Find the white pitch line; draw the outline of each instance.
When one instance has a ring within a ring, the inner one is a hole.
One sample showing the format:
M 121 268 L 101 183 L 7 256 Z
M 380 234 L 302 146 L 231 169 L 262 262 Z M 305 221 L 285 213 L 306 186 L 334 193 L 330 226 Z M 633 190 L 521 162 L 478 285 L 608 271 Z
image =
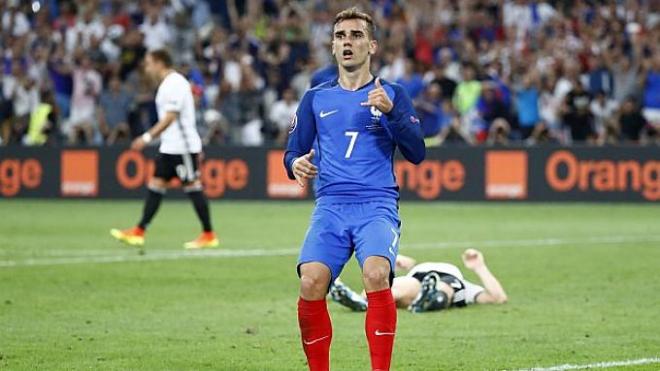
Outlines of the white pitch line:
M 421 249 L 432 248 L 456 248 L 479 247 L 525 247 L 554 246 L 576 244 L 612 244 L 628 242 L 660 242 L 660 235 L 646 235 L 644 236 L 606 236 L 579 238 L 556 238 L 534 239 L 502 240 L 466 241 L 448 242 L 422 243 L 407 244 L 403 248 Z
M 132 262 L 151 261 L 177 260 L 182 259 L 209 258 L 255 257 L 261 257 L 286 256 L 298 254 L 298 249 L 280 249 L 276 250 L 252 249 L 244 250 L 212 250 L 196 251 L 150 252 L 140 255 L 86 256 L 54 258 L 37 258 L 21 260 L 10 260 L 0 261 L 0 268 L 13 267 L 46 266 L 82 264 Z
M 599 369 L 617 367 L 622 367 L 660 363 L 660 358 L 654 358 L 646 358 L 631 360 L 602 362 L 580 365 L 565 364 L 545 368 L 539 367 L 528 369 L 522 369 L 517 371 L 561 371 L 570 370 L 593 369 Z
M 90 255 L 90 251 L 84 251 L 79 255 L 56 257 L 42 257 L 14 260 L 0 260 L 0 268 L 40 266 L 50 266 L 80 264 L 93 264 L 171 260 L 205 258 L 231 258 L 254 257 L 292 256 L 298 254 L 299 248 L 279 248 L 273 249 L 256 248 L 252 249 L 214 250 L 192 251 L 147 250 L 144 255 L 133 254 L 129 255 L 103 255 L 108 252 L 100 250 Z M 404 249 L 420 250 L 475 247 L 479 248 L 486 247 L 534 247 L 570 245 L 574 244 L 583 245 L 614 244 L 628 242 L 648 243 L 653 242 L 660 242 L 660 236 L 651 235 L 649 236 L 610 236 L 579 238 L 556 238 L 509 240 L 496 240 L 414 243 L 404 244 Z
M 504 240 L 487 240 L 409 243 L 404 245 L 404 249 L 421 249 L 419 250 L 477 247 L 524 247 L 555 246 L 575 244 L 612 244 L 628 242 L 637 242 L 641 243 L 660 242 L 660 235 L 634 235 L 632 236 L 608 236 L 573 238 L 569 239 L 563 238 L 528 239 Z M 123 249 L 107 250 L 91 250 L 87 249 L 80 251 L 48 249 L 42 252 L 36 258 L 33 253 L 25 257 L 38 259 L 51 258 L 70 258 L 124 256 L 119 253 L 108 256 L 108 252 L 136 251 L 135 248 L 127 246 Z M 240 250 L 223 250 L 222 255 L 229 251 L 240 256 L 247 250 L 246 256 L 253 256 L 253 252 L 257 251 L 256 256 L 260 256 L 259 250 L 271 251 L 282 250 L 290 251 L 290 248 L 278 247 L 251 246 Z M 179 253 L 169 250 L 147 249 L 149 255 Z M 0 258 L 9 256 L 12 251 L 0 251 Z M 205 250 L 206 253 L 214 254 L 220 250 Z M 192 254 L 196 252 L 188 252 Z

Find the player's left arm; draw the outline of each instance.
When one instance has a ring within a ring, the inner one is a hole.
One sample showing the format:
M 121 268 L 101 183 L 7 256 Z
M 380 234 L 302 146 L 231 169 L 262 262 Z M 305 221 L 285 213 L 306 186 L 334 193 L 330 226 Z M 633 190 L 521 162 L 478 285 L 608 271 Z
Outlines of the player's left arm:
M 486 264 L 482 253 L 475 249 L 468 249 L 463 253 L 462 257 L 465 267 L 473 271 L 479 278 L 485 290 L 476 296 L 476 302 L 479 304 L 502 304 L 506 303 L 508 299 L 507 295 L 499 281 L 490 271 Z
M 369 92 L 368 101 L 360 104 L 375 107 L 386 115 L 387 119 L 386 129 L 399 148 L 404 157 L 409 161 L 415 164 L 421 163 L 425 157 L 425 146 L 420 122 L 416 114 L 411 100 L 407 93 L 401 86 L 394 84 L 390 85 L 394 91 L 394 100 L 390 99 L 387 93 L 381 84 L 379 77 L 375 82 L 375 88 Z
M 131 145 L 131 149 L 138 150 L 142 150 L 146 144 L 159 137 L 161 133 L 169 127 L 178 117 L 178 112 L 172 111 L 167 111 L 162 119 L 157 122 L 154 126 L 145 132 L 142 136 L 138 137 L 133 141 Z

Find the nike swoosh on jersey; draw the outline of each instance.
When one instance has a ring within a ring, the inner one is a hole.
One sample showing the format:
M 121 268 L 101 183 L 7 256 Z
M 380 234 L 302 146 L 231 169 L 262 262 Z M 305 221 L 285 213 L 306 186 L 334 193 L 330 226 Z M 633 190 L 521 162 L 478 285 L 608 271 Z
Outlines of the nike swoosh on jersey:
M 396 334 L 393 332 L 381 332 L 380 330 L 376 330 L 375 333 L 376 336 L 383 336 L 390 335 L 388 336 L 393 336 Z
M 330 336 L 326 336 L 316 339 L 310 341 L 304 340 L 303 341 L 305 345 L 310 345 L 316 343 L 325 339 L 329 337 Z
M 320 118 L 324 118 L 337 112 L 338 112 L 338 109 L 336 109 L 331 111 L 325 112 L 321 111 L 319 114 Z

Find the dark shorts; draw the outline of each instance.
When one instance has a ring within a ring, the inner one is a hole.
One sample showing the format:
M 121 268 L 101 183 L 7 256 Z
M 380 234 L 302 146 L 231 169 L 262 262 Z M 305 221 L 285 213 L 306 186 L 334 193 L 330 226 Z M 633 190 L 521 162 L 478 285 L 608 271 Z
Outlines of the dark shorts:
M 188 154 L 178 155 L 159 153 L 155 162 L 155 171 L 154 176 L 168 181 L 175 177 L 180 179 L 184 184 L 193 182 L 199 178 L 198 154 Z

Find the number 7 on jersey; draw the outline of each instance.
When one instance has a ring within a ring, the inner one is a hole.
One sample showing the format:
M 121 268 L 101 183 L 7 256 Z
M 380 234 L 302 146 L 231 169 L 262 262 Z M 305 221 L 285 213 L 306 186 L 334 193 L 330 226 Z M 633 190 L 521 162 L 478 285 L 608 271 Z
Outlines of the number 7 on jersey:
M 346 131 L 344 135 L 350 137 L 350 141 L 349 145 L 345 154 L 345 158 L 347 159 L 351 157 L 352 152 L 354 148 L 355 143 L 357 139 L 359 132 L 353 131 Z

